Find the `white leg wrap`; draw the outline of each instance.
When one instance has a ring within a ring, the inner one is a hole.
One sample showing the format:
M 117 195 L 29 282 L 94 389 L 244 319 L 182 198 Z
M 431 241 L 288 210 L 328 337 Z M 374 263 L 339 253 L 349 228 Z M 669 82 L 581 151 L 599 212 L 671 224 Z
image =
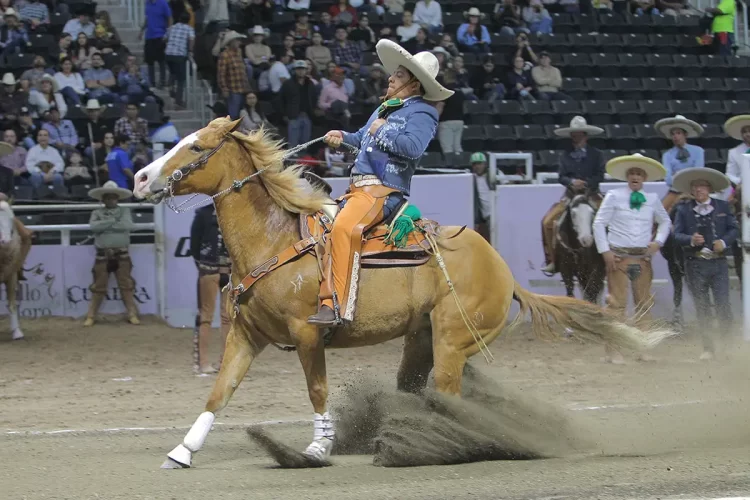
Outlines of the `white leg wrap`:
M 14 308 L 14 310 L 10 311 L 10 325 L 11 331 L 15 332 L 17 330 L 21 331 L 20 330 L 20 326 L 18 316 L 17 308 Z
M 210 412 L 203 412 L 197 419 L 183 440 L 183 445 L 192 452 L 196 452 L 201 449 L 210 430 L 215 420 L 215 415 Z
M 325 412 L 323 415 L 316 413 L 314 416 L 314 440 L 316 441 L 323 438 L 334 439 L 334 432 L 333 423 L 329 413 Z

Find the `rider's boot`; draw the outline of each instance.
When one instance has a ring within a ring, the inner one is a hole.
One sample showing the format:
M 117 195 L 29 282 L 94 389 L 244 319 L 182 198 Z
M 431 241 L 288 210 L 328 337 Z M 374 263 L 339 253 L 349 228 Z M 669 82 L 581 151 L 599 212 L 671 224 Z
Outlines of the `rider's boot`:
M 550 274 L 554 274 L 557 272 L 555 263 L 553 262 L 547 264 L 543 267 L 541 269 L 542 272 Z
M 88 313 L 83 326 L 89 327 L 94 325 L 97 313 L 99 308 L 105 297 L 104 293 L 93 293 L 91 301 L 89 307 Z
M 317 313 L 308 317 L 307 323 L 325 327 L 337 325 L 337 319 L 334 309 L 332 265 L 330 249 L 330 236 L 329 240 L 325 246 L 325 254 L 322 260 L 323 264 L 322 276 L 319 297 L 319 309 Z

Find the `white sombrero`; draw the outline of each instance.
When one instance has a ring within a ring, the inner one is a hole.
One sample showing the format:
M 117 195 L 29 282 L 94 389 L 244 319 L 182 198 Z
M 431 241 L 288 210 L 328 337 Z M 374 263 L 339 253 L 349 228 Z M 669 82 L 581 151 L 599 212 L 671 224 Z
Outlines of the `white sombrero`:
M 14 152 L 16 148 L 10 144 L 9 143 L 0 141 L 0 157 L 8 155 Z
M 236 39 L 242 39 L 246 38 L 246 36 L 233 30 L 226 32 L 221 42 L 221 49 L 225 48 L 230 42 Z
M 665 137 L 669 139 L 671 138 L 671 129 L 678 128 L 685 130 L 688 138 L 694 138 L 700 136 L 704 130 L 702 126 L 696 122 L 688 119 L 681 115 L 674 116 L 676 117 L 665 118 L 658 121 L 654 124 L 654 128 Z
M 673 181 L 672 188 L 677 191 L 687 193 L 691 192 L 691 182 L 698 180 L 707 181 L 711 186 L 712 192 L 719 192 L 724 190 L 731 185 L 730 179 L 725 175 L 714 169 L 706 167 L 694 167 L 681 170 L 673 176 Z
M 742 133 L 742 129 L 746 127 L 750 126 L 750 115 L 739 115 L 731 118 L 725 122 L 724 127 L 726 134 L 733 138 L 737 140 L 743 141 Z
M 666 170 L 661 163 L 655 160 L 636 153 L 636 154 L 617 157 L 610 160 L 606 165 L 606 172 L 613 178 L 620 180 L 627 180 L 627 172 L 634 167 L 640 169 L 646 172 L 648 182 L 662 180 L 666 174 Z
M 424 99 L 430 101 L 442 101 L 452 96 L 454 92 L 445 88 L 437 82 L 436 77 L 439 71 L 439 63 L 435 55 L 430 52 L 425 51 L 412 55 L 396 43 L 386 39 L 381 39 L 376 46 L 377 53 L 388 74 L 394 74 L 399 66 L 406 68 L 421 84 L 425 92 Z
M 120 200 L 127 199 L 132 196 L 132 192 L 127 189 L 121 188 L 113 181 L 108 181 L 101 187 L 92 189 L 87 193 L 90 197 L 101 201 L 105 194 L 116 194 Z
M 562 137 L 570 137 L 573 132 L 583 132 L 590 136 L 598 135 L 604 132 L 603 129 L 595 126 L 589 125 L 584 117 L 580 116 L 575 116 L 571 121 L 569 127 L 560 128 L 554 130 L 555 135 Z

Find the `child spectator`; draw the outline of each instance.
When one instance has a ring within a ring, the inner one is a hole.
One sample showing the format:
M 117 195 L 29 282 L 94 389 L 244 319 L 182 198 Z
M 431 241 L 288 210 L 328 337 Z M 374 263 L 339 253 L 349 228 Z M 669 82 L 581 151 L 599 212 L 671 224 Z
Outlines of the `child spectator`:
M 81 155 L 77 150 L 69 156 L 68 164 L 65 168 L 63 175 L 66 184 L 71 185 L 86 184 L 92 182 L 92 177 L 90 169 L 82 163 L 82 159 Z

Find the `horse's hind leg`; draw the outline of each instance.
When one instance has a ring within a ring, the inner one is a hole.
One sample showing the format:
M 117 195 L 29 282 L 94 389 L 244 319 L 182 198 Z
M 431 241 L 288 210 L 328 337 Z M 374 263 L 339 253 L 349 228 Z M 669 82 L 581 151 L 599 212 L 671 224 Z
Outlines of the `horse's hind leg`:
M 232 326 L 228 335 L 221 367 L 212 391 L 205 406 L 205 410 L 197 419 L 184 438 L 182 443 L 167 454 L 168 458 L 161 467 L 167 469 L 191 467 L 192 462 L 192 455 L 201 449 L 214 422 L 216 413 L 225 407 L 247 372 L 252 362 L 262 351 L 266 344 L 258 345 L 248 339 L 244 332 Z
M 12 275 L 6 283 L 6 289 L 8 300 L 8 307 L 10 319 L 10 325 L 12 336 L 12 340 L 19 340 L 24 338 L 24 335 L 20 327 L 18 312 L 17 297 L 18 278 L 17 273 L 13 273 Z
M 434 365 L 433 358 L 432 335 L 431 328 L 426 328 L 409 334 L 404 337 L 404 345 L 402 357 L 397 376 L 397 390 L 419 394 L 426 386 L 429 374 Z

